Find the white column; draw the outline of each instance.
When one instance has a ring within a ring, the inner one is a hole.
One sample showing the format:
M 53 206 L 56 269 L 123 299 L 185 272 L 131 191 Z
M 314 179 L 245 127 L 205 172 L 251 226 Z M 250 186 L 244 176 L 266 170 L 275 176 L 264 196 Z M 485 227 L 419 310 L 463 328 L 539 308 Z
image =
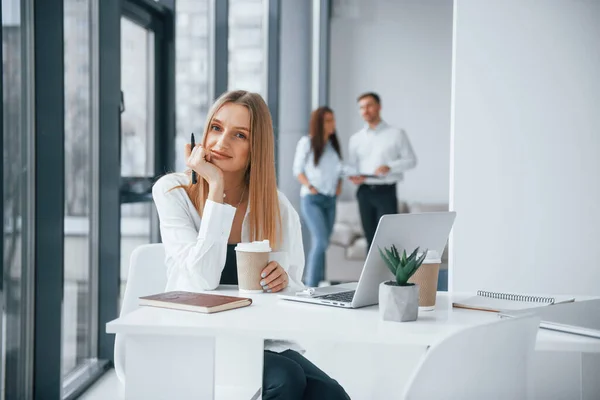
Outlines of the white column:
M 573 2 L 560 0 L 533 1 L 509 0 L 500 1 L 456 0 L 454 19 L 453 152 L 452 205 L 457 214 L 453 237 L 453 259 L 451 263 L 451 291 L 490 290 L 558 294 L 600 295 L 599 247 L 596 242 L 600 236 L 600 156 L 600 2 L 587 0 Z
M 297 210 L 299 210 L 299 191 L 300 185 L 297 180 L 293 177 L 292 168 L 294 154 L 297 142 L 302 136 L 307 134 L 310 116 L 311 90 L 311 21 L 312 9 L 310 1 L 281 1 L 280 44 L 279 138 L 278 149 L 278 162 L 279 188 L 288 198 Z

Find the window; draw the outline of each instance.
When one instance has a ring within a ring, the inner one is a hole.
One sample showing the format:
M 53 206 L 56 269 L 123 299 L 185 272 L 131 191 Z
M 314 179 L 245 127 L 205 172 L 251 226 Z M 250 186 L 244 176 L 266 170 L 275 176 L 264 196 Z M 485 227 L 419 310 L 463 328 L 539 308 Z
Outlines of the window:
M 124 110 L 121 116 L 121 177 L 140 178 L 154 175 L 155 112 L 154 103 L 154 86 L 155 78 L 154 71 L 155 59 L 154 54 L 155 36 L 153 32 L 125 17 L 121 17 L 121 86 L 124 98 Z M 124 292 L 131 253 L 137 246 L 152 242 L 151 222 L 153 207 L 152 202 L 136 202 L 121 205 L 121 299 Z
M 92 245 L 90 233 L 92 228 L 91 208 L 92 184 L 91 174 L 92 146 L 91 108 L 90 65 L 91 60 L 90 41 L 90 12 L 91 0 L 64 0 L 64 6 L 65 126 L 65 173 L 64 264 L 63 320 L 62 339 L 62 366 L 63 384 L 67 386 L 71 376 L 75 376 L 78 368 L 86 365 L 88 361 L 96 355 L 96 343 L 92 341 L 95 313 L 91 312 L 91 255 L 90 250 Z
M 266 98 L 266 62 L 267 58 L 266 49 L 266 22 L 268 0 L 229 0 L 229 30 L 228 47 L 229 51 L 228 68 L 228 90 L 241 89 L 259 93 Z
M 176 130 L 177 134 L 175 147 L 176 155 L 176 171 L 182 171 L 186 169 L 183 151 L 185 143 L 189 143 L 191 133 L 195 133 L 197 142 L 201 138 L 204 128 L 205 119 L 212 102 L 210 79 L 209 56 L 211 36 L 209 0 L 178 0 L 176 10 Z
M 31 22 L 21 18 L 21 0 L 2 0 L 2 7 L 3 107 L 3 210 L 3 280 L 0 284 L 4 301 L 0 323 L 0 343 L 2 357 L 0 391 L 0 398 L 20 398 L 28 394 L 31 353 L 28 349 L 29 340 L 32 330 L 28 318 L 31 314 L 32 286 L 29 284 L 32 278 L 32 260 L 28 254 L 32 233 L 28 228 L 28 222 L 31 218 L 31 208 L 26 205 L 30 194 L 28 181 L 31 177 L 31 161 L 28 150 L 32 142 L 25 116 L 30 112 L 26 96 L 27 62 L 22 46 L 25 27 Z
M 121 17 L 121 84 L 124 95 L 125 110 L 122 114 L 121 176 L 145 176 L 154 174 L 154 113 L 153 104 L 154 92 L 153 88 L 154 84 L 154 33 L 135 23 L 126 18 Z

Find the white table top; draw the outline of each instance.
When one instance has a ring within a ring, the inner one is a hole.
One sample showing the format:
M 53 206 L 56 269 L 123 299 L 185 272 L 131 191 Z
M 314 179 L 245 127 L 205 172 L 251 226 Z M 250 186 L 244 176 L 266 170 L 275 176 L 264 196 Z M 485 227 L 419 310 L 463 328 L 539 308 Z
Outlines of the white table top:
M 123 317 L 107 323 L 107 333 L 213 336 L 234 336 L 301 341 L 306 339 L 353 343 L 428 346 L 465 327 L 498 320 L 498 314 L 489 312 L 452 308 L 452 299 L 468 298 L 468 294 L 450 294 L 439 291 L 435 311 L 420 311 L 418 321 L 401 323 L 381 321 L 377 305 L 353 310 L 284 300 L 273 294 L 239 294 L 236 288 L 223 286 L 213 293 L 253 298 L 252 306 L 213 314 L 207 314 L 151 307 L 142 307 Z M 540 329 L 536 349 L 541 350 L 588 352 L 600 353 L 600 339 L 597 339 Z

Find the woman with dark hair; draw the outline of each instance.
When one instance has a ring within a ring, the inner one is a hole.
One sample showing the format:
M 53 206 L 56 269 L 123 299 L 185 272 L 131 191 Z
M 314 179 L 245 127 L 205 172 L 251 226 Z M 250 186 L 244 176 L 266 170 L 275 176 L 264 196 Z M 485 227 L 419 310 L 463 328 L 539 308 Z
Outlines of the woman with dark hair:
M 335 218 L 337 196 L 341 193 L 342 183 L 341 177 L 342 169 L 340 145 L 335 132 L 335 120 L 333 111 L 328 107 L 323 106 L 313 111 L 311 115 L 309 135 L 301 138 L 297 145 L 293 167 L 293 172 L 302 185 L 301 192 L 301 214 L 310 232 L 311 238 L 311 247 L 305 271 L 304 280 L 305 284 L 312 287 L 317 286 L 324 277 L 325 253 L 327 249 Z

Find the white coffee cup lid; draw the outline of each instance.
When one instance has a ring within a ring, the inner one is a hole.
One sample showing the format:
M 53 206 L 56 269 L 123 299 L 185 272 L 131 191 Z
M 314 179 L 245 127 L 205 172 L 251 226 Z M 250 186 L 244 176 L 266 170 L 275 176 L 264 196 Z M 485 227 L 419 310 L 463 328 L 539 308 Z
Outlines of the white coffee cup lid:
M 441 263 L 441 258 L 439 254 L 436 250 L 428 250 L 427 253 L 425 260 L 423 262 L 424 264 L 428 264 Z M 420 252 L 419 257 L 422 256 L 422 252 L 421 254 Z
M 262 240 L 264 241 L 245 242 L 239 243 L 235 248 L 236 251 L 251 252 L 271 252 L 269 240 Z

